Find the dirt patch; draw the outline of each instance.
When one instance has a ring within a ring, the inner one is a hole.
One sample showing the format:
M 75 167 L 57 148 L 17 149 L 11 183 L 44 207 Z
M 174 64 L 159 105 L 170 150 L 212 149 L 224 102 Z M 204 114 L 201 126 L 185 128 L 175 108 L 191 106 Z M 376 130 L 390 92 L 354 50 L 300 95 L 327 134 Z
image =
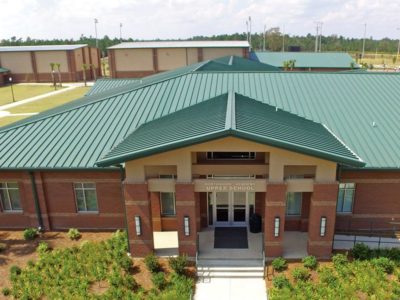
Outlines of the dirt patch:
M 83 232 L 82 237 L 78 240 L 70 240 L 68 237 L 66 232 L 46 232 L 34 240 L 32 241 L 28 241 L 24 240 L 22 231 L 0 231 L 0 243 L 3 243 L 7 245 L 7 249 L 0 253 L 0 287 L 10 286 L 9 277 L 9 270 L 12 265 L 16 265 L 22 268 L 26 266 L 28 261 L 35 260 L 39 257 L 36 252 L 36 248 L 41 241 L 44 241 L 48 243 L 50 248 L 56 249 L 80 245 L 83 241 L 102 241 L 111 237 L 112 232 Z
M 89 292 L 95 295 L 101 295 L 105 293 L 108 289 L 110 286 L 109 282 L 104 280 L 105 281 L 101 281 L 95 282 L 89 287 Z

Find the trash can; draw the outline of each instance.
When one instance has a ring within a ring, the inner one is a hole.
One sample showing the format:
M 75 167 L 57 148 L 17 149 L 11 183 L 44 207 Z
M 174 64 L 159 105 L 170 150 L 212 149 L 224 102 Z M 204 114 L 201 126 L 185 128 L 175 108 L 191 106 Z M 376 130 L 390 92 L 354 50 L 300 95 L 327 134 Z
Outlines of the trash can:
M 250 228 L 250 232 L 253 233 L 257 233 L 261 232 L 262 222 L 261 216 L 257 214 L 253 214 L 250 218 L 249 222 Z

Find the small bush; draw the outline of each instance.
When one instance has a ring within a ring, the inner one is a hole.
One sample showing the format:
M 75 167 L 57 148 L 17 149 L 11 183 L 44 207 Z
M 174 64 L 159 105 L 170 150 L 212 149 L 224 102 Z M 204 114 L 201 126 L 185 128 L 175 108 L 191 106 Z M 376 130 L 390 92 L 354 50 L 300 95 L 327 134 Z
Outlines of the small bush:
M 274 287 L 279 289 L 288 288 L 290 287 L 290 283 L 288 279 L 283 274 L 279 274 L 279 275 L 273 277 L 272 282 Z
M 7 297 L 8 296 L 11 294 L 11 289 L 6 287 L 5 286 L 2 290 L 2 294 Z
M 285 270 L 286 268 L 287 270 L 287 262 L 284 258 L 280 257 L 276 258 L 272 261 L 272 266 L 274 270 L 280 272 Z
M 332 269 L 327 267 L 323 267 L 318 270 L 320 282 L 325 284 L 331 287 L 335 287 L 336 286 L 338 282 L 338 278 L 335 275 Z
M 187 256 L 185 255 L 180 255 L 176 257 L 170 257 L 168 261 L 169 261 L 169 265 L 177 274 L 182 275 L 184 274 L 185 268 L 187 265 Z
M 159 273 L 154 273 L 152 276 L 152 281 L 155 287 L 159 290 L 163 290 L 166 284 L 165 274 L 162 272 L 157 272 Z
M 74 228 L 70 228 L 68 231 L 67 236 L 72 240 L 78 240 L 81 236 L 81 234 L 78 229 Z
M 389 258 L 383 257 L 379 257 L 381 258 L 375 258 L 371 261 L 374 266 L 382 269 L 385 273 L 390 274 L 392 274 L 395 268 L 395 265 L 393 261 L 392 262 Z
M 366 245 L 362 243 L 356 243 L 353 248 L 352 251 L 352 255 L 354 259 L 361 260 L 366 260 L 370 258 L 371 258 L 371 252 L 370 248 Z
M 38 249 L 36 249 L 40 256 L 41 255 L 42 255 L 46 253 L 49 249 L 49 247 L 47 243 L 45 242 L 40 242 L 37 248 Z
M 23 235 L 25 240 L 34 240 L 39 234 L 39 233 L 38 229 L 34 228 L 28 228 L 24 230 Z
M 318 264 L 318 262 L 315 256 L 307 256 L 302 259 L 302 260 L 304 267 L 309 268 L 307 269 L 315 270 L 317 268 Z
M 337 268 L 346 264 L 349 262 L 347 256 L 347 255 L 338 253 L 340 254 L 337 254 L 332 257 L 332 261 L 335 267 L 336 268 Z
M 35 262 L 32 260 L 28 260 L 27 265 L 28 267 L 33 268 L 35 266 Z
M 21 268 L 15 265 L 14 265 L 10 267 L 10 280 L 13 281 L 15 280 L 18 275 L 20 275 L 22 271 Z
M 7 248 L 7 244 L 4 243 L 0 243 L 0 253 L 5 251 Z
M 159 271 L 160 267 L 157 257 L 153 254 L 150 254 L 145 257 L 144 262 L 146 266 L 151 273 L 155 273 Z
M 310 275 L 309 271 L 306 268 L 302 267 L 297 267 L 292 270 L 292 275 L 295 281 L 305 281 L 309 279 Z

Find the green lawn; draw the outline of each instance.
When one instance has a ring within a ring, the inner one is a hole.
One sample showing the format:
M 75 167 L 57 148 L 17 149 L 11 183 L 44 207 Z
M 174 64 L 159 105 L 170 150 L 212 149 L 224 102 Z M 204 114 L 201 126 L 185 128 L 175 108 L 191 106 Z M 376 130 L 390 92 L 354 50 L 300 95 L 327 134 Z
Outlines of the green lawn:
M 15 101 L 19 101 L 46 93 L 54 91 L 54 87 L 47 85 L 24 85 L 18 84 L 13 86 Z M 0 87 L 0 105 L 4 105 L 13 102 L 12 97 L 11 87 L 9 86 Z
M 23 104 L 19 106 L 9 109 L 8 111 L 13 114 L 18 113 L 30 113 L 41 112 L 49 109 L 72 101 L 82 97 L 86 94 L 90 87 L 79 87 L 72 90 L 64 92 L 60 94 L 47 97 L 40 100 L 29 103 Z
M 5 116 L 0 118 L 0 127 L 10 124 L 23 119 L 29 117 L 27 116 Z

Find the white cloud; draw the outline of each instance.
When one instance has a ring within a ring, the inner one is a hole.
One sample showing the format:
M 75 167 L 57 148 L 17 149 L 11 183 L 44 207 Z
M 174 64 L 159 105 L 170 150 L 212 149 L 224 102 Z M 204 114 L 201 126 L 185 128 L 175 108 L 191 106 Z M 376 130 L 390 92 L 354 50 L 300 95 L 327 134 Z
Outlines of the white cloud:
M 78 38 L 81 34 L 94 36 L 94 17 L 99 19 L 98 30 L 99 36 L 108 35 L 112 37 L 119 35 L 119 23 L 123 23 L 123 36 L 142 39 L 165 38 L 185 38 L 195 35 L 204 35 L 242 32 L 246 30 L 245 21 L 251 15 L 253 22 L 253 31 L 261 31 L 265 23 L 268 27 L 285 26 L 285 31 L 290 34 L 305 34 L 316 31 L 314 21 L 323 21 L 323 34 L 337 34 L 358 37 L 362 36 L 364 23 L 368 23 L 368 36 L 397 38 L 400 34 L 396 29 L 400 10 L 400 1 L 378 0 L 374 1 L 364 0 L 258 0 L 167 0 L 106 0 L 0 0 L 2 15 L 0 22 L 0 38 L 19 37 L 52 38 Z

